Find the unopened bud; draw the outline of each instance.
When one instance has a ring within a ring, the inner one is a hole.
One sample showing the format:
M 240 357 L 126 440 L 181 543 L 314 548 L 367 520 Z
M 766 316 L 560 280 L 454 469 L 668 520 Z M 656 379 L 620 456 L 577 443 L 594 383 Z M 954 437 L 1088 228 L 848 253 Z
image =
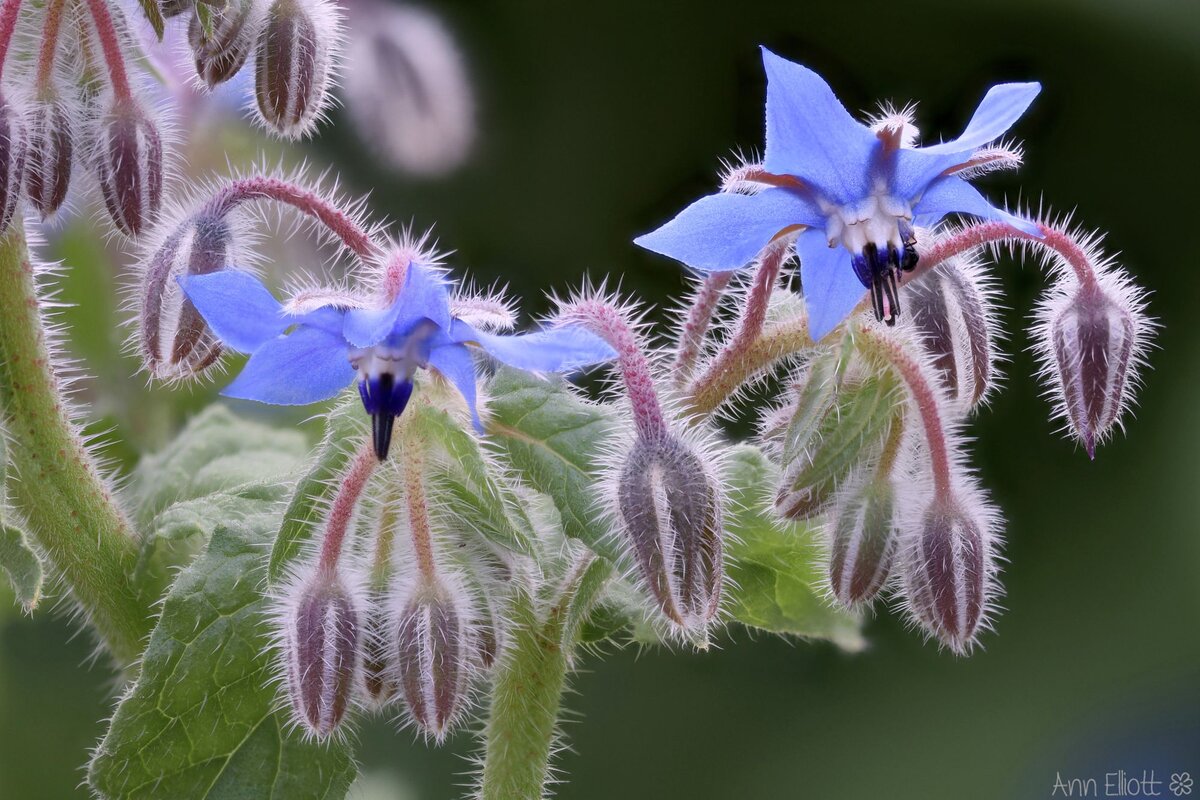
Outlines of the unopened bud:
M 884 586 L 890 574 L 898 542 L 894 488 L 889 475 L 873 473 L 868 478 L 850 482 L 839 494 L 838 502 L 826 525 L 830 542 L 829 580 L 833 594 L 845 607 L 854 608 L 873 601 Z
M 409 714 L 419 729 L 441 742 L 459 720 L 466 705 L 476 645 L 470 608 L 463 590 L 456 580 L 439 581 L 435 583 L 421 582 L 401 603 L 396 623 L 395 654 L 399 685 Z
M 650 438 L 638 437 L 619 476 L 617 495 L 620 520 L 632 546 L 634 558 L 645 586 L 665 616 L 684 630 L 701 633 L 717 614 L 721 600 L 723 576 L 723 512 L 718 486 L 701 457 L 688 445 L 670 434 Z
M 369 703 L 377 708 L 387 705 L 395 696 L 398 689 L 394 670 L 391 665 L 392 652 L 386 632 L 387 624 L 386 614 L 380 602 L 372 602 L 366 617 L 363 648 L 363 681 L 364 693 Z
M 15 214 L 18 202 L 21 196 L 27 156 L 27 134 L 21 111 L 0 91 L 0 234 L 6 232 Z
M 257 106 L 263 120 L 277 132 L 291 139 L 309 134 L 315 126 L 326 103 L 333 57 L 332 49 L 340 38 L 341 23 L 337 9 L 327 0 L 275 0 L 258 35 L 256 50 L 256 89 Z
M 1053 354 L 1052 374 L 1056 377 L 1061 396 L 1063 414 L 1090 456 L 1094 457 L 1096 444 L 1104 439 L 1118 422 L 1128 402 L 1127 395 L 1131 375 L 1141 355 L 1140 330 L 1145 325 L 1137 300 L 1131 297 L 1132 289 L 1118 280 L 1107 286 L 1096 283 L 1080 287 L 1056 308 L 1049 311 L 1049 324 L 1040 332 L 1050 340 L 1041 344 L 1041 348 Z
M 898 380 L 890 370 L 871 371 L 856 362 L 844 367 L 841 355 L 831 353 L 816 357 L 798 383 L 796 413 L 783 436 L 780 461 L 782 470 L 775 506 L 780 514 L 790 519 L 803 520 L 818 514 L 828 506 L 838 486 L 844 482 L 854 467 L 875 457 L 892 428 L 903 414 L 904 396 Z
M 211 27 L 208 33 L 198 14 L 191 18 L 188 29 L 188 39 L 192 52 L 198 77 L 210 88 L 232 78 L 244 65 L 254 42 L 259 25 L 258 14 L 254 13 L 260 5 L 253 0 L 229 0 L 223 5 L 210 10 Z
M 934 499 L 922 516 L 912 542 L 907 565 L 907 595 L 914 616 L 927 631 L 956 653 L 965 655 L 973 645 L 981 623 L 989 610 L 994 590 L 995 555 L 993 551 L 992 515 L 980 499 L 967 501 L 963 495 Z
M 159 8 L 161 13 L 164 18 L 171 18 L 191 11 L 195 8 L 196 0 L 160 0 Z
M 968 265 L 950 262 L 942 265 L 905 287 L 905 302 L 912 321 L 920 336 L 921 346 L 929 355 L 938 377 L 952 406 L 965 415 L 985 397 L 993 378 L 995 357 L 992 326 L 985 289 L 976 270 Z
M 227 217 L 201 212 L 170 232 L 147 259 L 142 280 L 139 325 L 142 356 L 146 370 L 158 379 L 189 377 L 205 370 L 220 358 L 224 348 L 178 285 L 181 278 L 207 274 L 226 268 L 230 262 L 233 248 L 233 232 Z
M 156 219 L 162 202 L 164 171 L 164 158 L 162 138 L 158 126 L 141 103 L 135 100 L 117 100 L 99 121 L 96 160 L 97 177 L 108 211 L 115 225 L 128 236 L 135 237 L 149 227 Z
M 69 106 L 66 98 L 58 95 L 45 99 L 39 98 L 33 103 L 28 116 L 29 147 L 25 186 L 28 198 L 44 219 L 52 215 L 62 206 L 68 191 L 72 169 L 76 115 Z
M 297 602 L 284 619 L 284 644 L 286 659 L 286 688 L 296 719 L 310 734 L 318 738 L 328 737 L 338 728 L 349 706 L 357 677 L 360 641 L 360 617 L 354 597 L 334 570 L 319 569 L 302 589 Z

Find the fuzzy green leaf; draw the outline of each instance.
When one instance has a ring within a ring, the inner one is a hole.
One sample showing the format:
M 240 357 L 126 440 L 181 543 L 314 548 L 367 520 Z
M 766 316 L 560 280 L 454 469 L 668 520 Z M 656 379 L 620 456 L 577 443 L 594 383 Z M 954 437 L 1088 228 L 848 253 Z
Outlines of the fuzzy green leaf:
M 561 515 L 564 532 L 570 537 L 580 539 L 598 554 L 615 562 L 620 555 L 597 506 L 596 485 L 599 470 L 596 459 L 613 427 L 613 415 L 607 409 L 576 397 L 561 378 L 542 379 L 521 371 L 506 368 L 498 371 L 489 388 L 491 400 L 488 433 L 525 480 L 536 489 L 553 499 Z
M 582 640 L 585 627 L 591 619 L 592 613 L 613 573 L 612 563 L 604 558 L 590 557 L 577 565 L 576 569 L 569 575 L 556 605 L 562 609 L 561 646 L 566 653 L 571 653 L 577 642 Z M 599 623 L 604 618 L 596 618 Z
M 160 42 L 164 36 L 165 22 L 160 9 L 158 0 L 139 0 L 140 5 L 145 16 Z
M 36 608 L 40 599 L 43 575 L 41 563 L 37 555 L 30 546 L 23 532 L 8 521 L 0 521 L 0 567 L 7 575 L 15 595 L 24 610 L 28 612 Z
M 730 509 L 726 522 L 732 536 L 728 548 L 732 587 L 730 609 L 734 618 L 745 625 L 776 633 L 828 639 L 848 650 L 859 650 L 865 645 L 859 619 L 854 615 L 829 605 L 819 587 L 822 579 L 820 549 L 814 530 L 802 524 L 779 522 L 766 512 L 764 493 L 778 483 L 777 470 L 756 447 L 741 446 L 733 449 L 726 474 Z
M 489 464 L 477 439 L 455 422 L 446 411 L 426 404 L 412 409 L 406 424 L 412 426 L 440 449 L 445 456 L 437 470 L 438 502 L 443 505 L 447 516 L 478 532 L 494 544 L 521 555 L 531 556 L 535 555 L 529 523 L 520 504 L 506 485 L 496 479 L 494 466 Z

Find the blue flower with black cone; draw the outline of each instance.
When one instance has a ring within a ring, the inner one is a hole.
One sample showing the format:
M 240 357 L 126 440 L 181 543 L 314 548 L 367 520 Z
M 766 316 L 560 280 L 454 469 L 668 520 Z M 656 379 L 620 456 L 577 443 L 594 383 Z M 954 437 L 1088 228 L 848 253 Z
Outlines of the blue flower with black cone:
M 643 248 L 671 257 L 702 273 L 732 271 L 747 267 L 772 240 L 794 233 L 812 338 L 817 341 L 842 322 L 869 290 L 877 318 L 892 325 L 899 311 L 897 292 L 900 275 L 917 264 L 915 228 L 936 226 L 947 214 L 958 213 L 1005 222 L 1037 238 L 1042 235 L 1035 224 L 994 206 L 963 178 L 978 167 L 980 150 L 998 139 L 1023 115 L 1041 89 L 1038 83 L 1003 84 L 991 87 L 960 137 L 928 147 L 909 147 L 901 126 L 867 126 L 852 117 L 820 76 L 804 67 L 762 49 L 768 81 L 766 112 L 766 143 L 761 185 L 751 192 L 721 192 L 699 199 L 662 227 L 635 240 Z
M 234 269 L 182 279 L 184 292 L 216 334 L 229 348 L 251 355 L 243 370 L 223 392 L 225 396 L 281 405 L 303 405 L 331 398 L 356 379 L 364 407 L 372 419 L 375 451 L 380 460 L 387 458 L 394 420 L 403 413 L 413 391 L 412 378 L 418 369 L 431 368 L 453 383 L 468 404 L 476 430 L 484 430 L 476 406 L 476 364 L 470 349 L 478 349 L 511 366 L 535 372 L 570 372 L 610 360 L 616 354 L 602 339 L 575 325 L 521 334 L 502 335 L 483 332 L 451 314 L 449 288 L 442 274 L 413 262 L 408 265 L 404 282 L 394 301 L 383 308 L 347 307 L 330 304 L 300 313 L 289 310 L 253 275 Z

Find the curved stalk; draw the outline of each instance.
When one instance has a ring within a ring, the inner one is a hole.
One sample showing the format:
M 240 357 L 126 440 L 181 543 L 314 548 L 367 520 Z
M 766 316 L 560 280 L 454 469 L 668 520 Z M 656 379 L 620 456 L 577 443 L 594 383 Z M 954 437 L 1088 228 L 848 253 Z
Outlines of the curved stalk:
M 7 452 L 18 479 L 10 482 L 11 500 L 30 525 L 30 531 L 52 567 L 62 577 L 114 659 L 123 666 L 134 662 L 152 626 L 151 599 L 140 598 L 131 580 L 138 557 L 139 543 L 70 418 L 60 382 L 52 367 L 34 273 L 19 219 L 0 240 L 0 407 L 10 444 Z

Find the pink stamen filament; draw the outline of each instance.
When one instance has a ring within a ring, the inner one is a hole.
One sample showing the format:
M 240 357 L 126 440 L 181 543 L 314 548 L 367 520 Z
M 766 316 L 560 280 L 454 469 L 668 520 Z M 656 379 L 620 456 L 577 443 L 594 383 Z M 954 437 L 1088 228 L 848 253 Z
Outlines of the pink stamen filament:
M 335 571 L 342 551 L 342 546 L 356 507 L 368 481 L 379 462 L 375 455 L 371 442 L 367 440 L 360 446 L 343 478 L 326 517 L 319 561 L 321 570 Z

